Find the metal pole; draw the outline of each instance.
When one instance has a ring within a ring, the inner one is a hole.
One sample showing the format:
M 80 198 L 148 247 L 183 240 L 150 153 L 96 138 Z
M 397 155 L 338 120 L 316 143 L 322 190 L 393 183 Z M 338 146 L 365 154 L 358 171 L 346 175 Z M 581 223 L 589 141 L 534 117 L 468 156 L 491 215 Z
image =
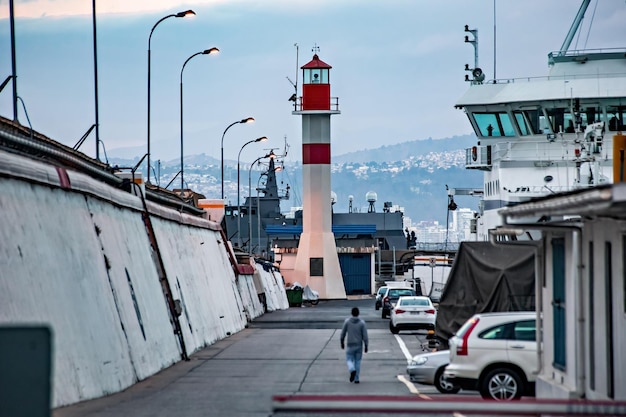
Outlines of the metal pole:
M 150 148 L 150 102 L 151 92 L 150 94 L 151 86 L 151 60 L 150 41 L 152 33 L 151 31 L 148 46 L 148 63 L 147 86 L 147 167 L 147 183 L 150 184 L 150 155 L 151 157 Z
M 246 123 L 254 121 L 254 118 L 248 116 L 248 118 L 237 121 L 230 124 L 224 131 L 221 140 L 221 195 L 222 201 L 225 197 L 224 190 L 224 138 L 226 133 L 230 128 L 236 124 L 241 123 Z
M 270 157 L 270 153 L 261 157 L 258 157 L 251 165 L 249 169 L 249 195 L 248 200 L 249 204 L 248 219 L 248 235 L 249 247 L 248 251 L 250 256 L 252 256 L 252 224 L 251 220 L 252 216 L 252 206 L 251 183 L 251 172 L 254 165 L 262 159 Z M 258 206 L 257 209 L 258 212 Z
M 225 135 L 229 128 L 238 123 L 241 121 L 237 121 L 230 124 L 224 131 L 221 140 L 221 195 L 222 201 L 224 198 L 224 144 L 224 139 Z
M 221 141 L 221 199 L 224 200 L 224 152 L 223 143 L 225 132 L 224 130 Z
M 184 141 L 183 140 L 183 90 L 182 73 L 181 69 L 180 93 L 180 161 L 181 169 L 180 167 L 181 177 L 181 191 L 180 189 L 181 196 L 183 196 L 184 182 L 184 176 L 183 145 Z M 183 68 L 184 70 L 184 65 Z
M 14 12 L 14 0 L 9 0 L 10 12 L 10 26 L 11 48 L 12 71 L 13 79 L 12 87 L 13 97 L 12 103 L 13 105 L 13 120 L 18 123 L 17 102 L 17 83 L 16 64 L 15 41 L 15 35 Z
M 168 15 L 162 18 L 155 23 L 151 29 L 148 41 L 148 63 L 147 86 L 147 183 L 150 183 L 150 173 L 151 169 L 150 158 L 151 154 L 150 147 L 151 142 L 150 135 L 150 125 L 151 91 L 151 37 L 156 27 L 163 21 L 169 18 L 174 17 L 180 18 L 191 15 L 195 15 L 194 10 L 188 10 Z
M 261 232 L 260 217 L 259 196 L 259 184 L 257 184 L 257 191 L 256 189 L 257 195 L 256 203 L 257 207 L 257 235 L 258 249 L 260 253 L 262 253 L 260 249 L 261 247 L 261 235 L 260 237 Z M 259 179 L 260 181 L 260 176 Z
M 396 274 L 397 276 L 396 269 L 396 257 L 395 246 L 392 247 L 393 261 L 393 279 L 396 280 Z
M 185 67 L 190 60 L 196 56 L 201 55 L 213 54 L 219 52 L 218 48 L 213 47 L 200 52 L 198 52 L 190 56 L 184 63 L 181 69 L 180 76 L 180 157 L 181 171 L 180 169 L 181 177 L 181 196 L 183 196 L 184 182 L 184 175 L 183 146 L 184 142 L 183 137 L 183 74 Z
M 242 151 L 248 144 L 256 142 L 261 142 L 267 140 L 267 137 L 264 136 L 247 142 L 240 148 L 237 159 L 237 207 L 238 219 L 237 223 L 238 245 L 240 249 L 242 247 L 241 232 L 240 221 L 241 217 L 240 194 L 240 156 Z
M 248 239 L 249 243 L 248 248 L 249 256 L 252 256 L 252 249 L 251 226 L 252 209 L 251 182 L 251 171 L 254 164 L 261 158 L 257 158 L 250 167 L 249 172 L 249 195 L 248 200 L 249 200 L 248 223 Z
M 237 224 L 238 246 L 240 250 L 242 246 L 241 233 L 240 221 L 241 217 L 240 194 L 240 168 L 239 157 L 238 155 L 237 170 Z M 241 149 L 240 152 L 241 154 Z
M 496 29 L 496 0 L 493 0 L 493 15 L 494 27 L 493 29 L 494 33 L 493 37 L 494 41 L 493 52 L 494 50 L 494 74 L 493 76 L 494 82 L 497 78 L 496 73 L 496 59 L 497 55 L 496 50 L 496 38 L 497 34 Z
M 100 161 L 99 154 L 99 127 L 98 86 L 98 76 L 97 53 L 97 40 L 96 17 L 96 0 L 92 0 L 92 9 L 93 31 L 93 35 L 94 67 L 94 85 L 95 107 L 95 124 L 96 146 L 96 159 Z

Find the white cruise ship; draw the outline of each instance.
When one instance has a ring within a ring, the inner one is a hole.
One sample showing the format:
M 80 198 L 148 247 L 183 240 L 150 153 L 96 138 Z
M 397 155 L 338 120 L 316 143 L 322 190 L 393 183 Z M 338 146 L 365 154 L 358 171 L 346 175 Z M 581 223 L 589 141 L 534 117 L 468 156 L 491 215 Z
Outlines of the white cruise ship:
M 626 48 L 583 50 L 570 50 L 571 41 L 581 26 L 581 22 L 591 0 L 584 0 L 560 50 L 548 54 L 550 72 L 544 77 L 486 80 L 481 68 L 465 68 L 471 71 L 469 90 L 457 101 L 456 107 L 465 111 L 478 139 L 477 144 L 466 150 L 466 168 L 484 171 L 483 197 L 476 218 L 477 240 L 489 240 L 489 230 L 501 224 L 498 209 L 552 193 L 556 193 L 624 180 L 623 144 L 618 134 L 626 127 Z M 510 236 L 519 240 L 526 237 Z

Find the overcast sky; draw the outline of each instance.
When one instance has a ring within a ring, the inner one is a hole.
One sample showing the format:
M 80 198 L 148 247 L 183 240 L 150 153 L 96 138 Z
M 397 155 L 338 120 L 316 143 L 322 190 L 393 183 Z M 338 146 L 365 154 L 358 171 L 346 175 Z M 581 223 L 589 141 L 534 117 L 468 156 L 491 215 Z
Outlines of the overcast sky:
M 147 61 L 148 37 L 153 24 L 166 15 L 191 8 L 198 14 L 192 19 L 168 19 L 159 24 L 152 37 L 151 124 L 152 159 L 174 160 L 180 156 L 180 71 L 185 60 L 196 52 L 215 46 L 222 52 L 215 56 L 198 55 L 186 65 L 183 76 L 185 155 L 205 153 L 218 158 L 222 133 L 230 123 L 251 116 L 257 120 L 253 125 L 234 125 L 225 136 L 225 158 L 235 160 L 244 142 L 265 135 L 270 141 L 245 147 L 241 159 L 248 162 L 265 153 L 267 148 L 282 148 L 285 136 L 290 146 L 289 161 L 301 160 L 301 119 L 291 114 L 293 88 L 287 77 L 296 82 L 296 68 L 310 61 L 314 44 L 319 46 L 319 57 L 331 66 L 331 95 L 338 97 L 341 114 L 332 117 L 332 153 L 339 154 L 430 137 L 437 139 L 472 132 L 464 114 L 453 106 L 466 89 L 464 65 L 474 66 L 474 48 L 464 41 L 464 24 L 479 31 L 479 64 L 488 79 L 494 78 L 494 0 L 235 0 L 110 0 L 97 3 L 97 34 L 100 137 L 109 155 L 142 156 L 146 151 L 147 121 Z M 95 121 L 91 2 L 83 0 L 15 0 L 18 92 L 25 104 L 33 128 L 71 147 Z M 580 5 L 577 0 L 496 0 L 496 50 L 495 71 L 497 79 L 547 75 L 547 54 L 560 48 Z M 626 2 L 622 0 L 591 1 L 580 35 L 575 38 L 572 48 L 624 47 L 626 37 Z M 11 75 L 9 0 L 0 0 L 0 81 Z M 13 118 L 10 84 L 0 95 L 0 115 Z M 94 133 L 80 149 L 89 155 L 95 156 Z M 29 125 L 20 106 L 19 121 Z M 586 31 L 593 17 L 592 31 Z

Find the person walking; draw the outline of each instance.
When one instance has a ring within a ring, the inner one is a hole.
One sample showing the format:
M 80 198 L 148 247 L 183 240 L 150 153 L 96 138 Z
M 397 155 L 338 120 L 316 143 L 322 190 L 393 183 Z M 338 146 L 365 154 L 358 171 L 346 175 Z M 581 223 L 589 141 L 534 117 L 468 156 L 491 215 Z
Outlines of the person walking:
M 367 327 L 364 321 L 358 317 L 360 312 L 358 308 L 354 307 L 351 312 L 352 316 L 344 320 L 340 336 L 341 349 L 346 349 L 346 359 L 348 370 L 350 374 L 349 382 L 359 383 L 360 367 L 363 352 L 368 353 L 368 336 Z M 347 348 L 344 342 L 347 336 Z

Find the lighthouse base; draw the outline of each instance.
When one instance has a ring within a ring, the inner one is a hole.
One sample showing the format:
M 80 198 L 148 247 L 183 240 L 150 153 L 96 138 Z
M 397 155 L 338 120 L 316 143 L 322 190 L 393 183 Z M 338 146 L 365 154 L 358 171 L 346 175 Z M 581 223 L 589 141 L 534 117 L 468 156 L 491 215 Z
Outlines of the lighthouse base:
M 347 299 L 339 262 L 334 236 L 332 232 L 325 232 L 317 233 L 303 232 L 300 237 L 294 270 L 294 276 L 305 285 L 309 285 L 313 290 L 318 291 L 321 299 Z

